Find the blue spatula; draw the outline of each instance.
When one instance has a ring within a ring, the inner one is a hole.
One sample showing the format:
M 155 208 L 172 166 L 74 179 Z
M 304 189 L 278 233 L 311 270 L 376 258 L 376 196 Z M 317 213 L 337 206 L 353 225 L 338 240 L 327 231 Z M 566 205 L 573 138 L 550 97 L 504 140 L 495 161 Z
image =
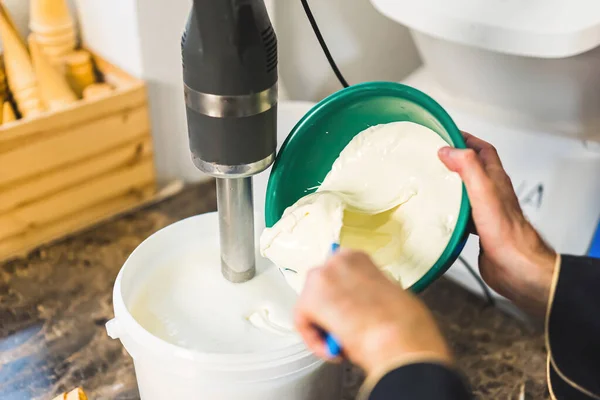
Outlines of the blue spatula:
M 331 358 L 335 358 L 341 355 L 342 351 L 341 345 L 340 345 L 338 340 L 328 332 L 321 330 L 327 349 L 328 354 Z M 338 243 L 333 243 L 331 247 L 331 254 L 333 255 L 339 250 L 340 246 Z

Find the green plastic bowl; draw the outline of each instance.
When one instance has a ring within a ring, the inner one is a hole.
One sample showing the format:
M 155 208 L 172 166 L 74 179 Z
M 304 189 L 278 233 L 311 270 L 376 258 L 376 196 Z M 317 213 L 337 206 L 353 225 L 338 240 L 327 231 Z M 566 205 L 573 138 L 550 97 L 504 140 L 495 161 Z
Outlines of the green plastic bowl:
M 409 121 L 423 125 L 433 130 L 451 146 L 459 148 L 466 148 L 462 134 L 446 111 L 430 97 L 418 90 L 405 85 L 389 82 L 369 82 L 346 88 L 324 99 L 314 107 L 299 121 L 283 144 L 271 172 L 267 188 L 265 212 L 266 226 L 271 227 L 280 219 L 285 209 L 304 196 L 315 191 L 330 170 L 340 153 L 353 138 L 357 134 L 371 126 L 399 121 Z M 446 248 L 439 259 L 425 275 L 410 288 L 413 292 L 420 292 L 443 274 L 456 260 L 465 245 L 468 234 L 466 229 L 470 214 L 470 205 L 464 185 L 460 212 L 454 232 Z

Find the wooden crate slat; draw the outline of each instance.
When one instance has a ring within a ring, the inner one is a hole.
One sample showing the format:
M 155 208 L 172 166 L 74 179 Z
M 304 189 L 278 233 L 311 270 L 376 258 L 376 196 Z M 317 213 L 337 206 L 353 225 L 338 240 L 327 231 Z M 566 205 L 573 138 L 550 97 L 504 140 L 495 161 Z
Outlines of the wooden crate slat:
M 18 235 L 24 231 L 27 227 L 20 221 L 12 216 L 6 216 L 0 220 L 0 242 L 4 238 L 9 238 L 9 237 Z
M 155 195 L 155 188 L 153 184 L 134 192 L 125 194 L 113 199 L 100 203 L 81 211 L 68 216 L 52 224 L 35 228 L 29 229 L 21 235 L 12 237 L 5 240 L 0 240 L 0 260 L 4 260 L 25 255 L 32 250 L 44 243 L 48 243 L 59 239 L 67 235 L 98 223 L 111 217 L 133 209 L 142 205 L 151 203 Z
M 152 154 L 152 141 L 149 135 L 145 139 L 134 141 L 125 145 L 94 157 L 80 161 L 42 175 L 23 181 L 16 182 L 5 188 L 0 188 L 0 215 L 16 208 L 38 200 L 43 196 L 47 196 L 69 187 L 86 181 L 107 172 L 132 163 L 141 158 Z
M 145 86 L 139 83 L 135 86 L 126 90 L 117 89 L 111 96 L 93 101 L 81 101 L 74 103 L 69 107 L 59 111 L 44 114 L 32 119 L 25 119 L 7 126 L 0 126 L 0 152 L 25 144 L 27 140 L 36 140 L 42 136 L 51 135 L 59 131 L 72 128 L 76 126 L 107 117 L 115 113 L 122 114 L 131 112 L 134 108 L 147 108 L 147 95 Z
M 147 109 L 143 108 L 132 111 L 126 116 L 116 115 L 67 130 L 44 140 L 40 139 L 26 146 L 23 146 L 6 153 L 0 153 L 0 186 L 57 168 L 63 165 L 85 159 L 108 150 L 119 145 L 126 143 L 147 134 L 150 129 Z
M 78 186 L 66 190 L 0 216 L 0 240 L 26 232 L 28 229 L 47 224 L 60 219 L 66 216 L 125 193 L 133 189 L 138 189 L 154 182 L 155 177 L 152 157 L 147 157 L 138 163 L 122 168 Z
M 126 72 L 120 68 L 108 62 L 104 59 L 98 55 L 97 55 L 92 52 L 95 64 L 102 73 L 106 81 L 110 84 L 119 87 L 128 87 L 134 85 L 139 85 L 144 83 L 137 78 L 130 75 Z

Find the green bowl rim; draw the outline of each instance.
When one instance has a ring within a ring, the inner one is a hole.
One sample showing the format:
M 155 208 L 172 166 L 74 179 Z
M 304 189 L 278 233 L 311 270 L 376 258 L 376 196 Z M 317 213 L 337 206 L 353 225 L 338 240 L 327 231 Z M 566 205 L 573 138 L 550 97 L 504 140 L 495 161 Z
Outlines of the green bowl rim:
M 274 182 L 273 176 L 277 174 L 278 166 L 280 160 L 279 156 L 289 144 L 311 119 L 323 112 L 325 108 L 330 106 L 357 92 L 376 91 L 398 95 L 419 105 L 431 113 L 441 124 L 446 130 L 452 141 L 452 145 L 457 148 L 466 148 L 466 144 L 462 134 L 453 120 L 443 107 L 431 97 L 417 89 L 400 83 L 383 81 L 376 81 L 357 84 L 336 92 L 322 100 L 309 110 L 294 127 L 282 145 L 271 171 L 267 187 L 265 206 L 265 218 L 266 226 L 273 226 L 280 218 L 273 217 L 273 200 L 271 195 Z M 460 209 L 455 228 L 447 246 L 434 265 L 428 272 L 409 288 L 412 292 L 419 293 L 447 271 L 464 246 L 468 234 L 466 230 L 471 212 L 471 208 L 464 182 Z

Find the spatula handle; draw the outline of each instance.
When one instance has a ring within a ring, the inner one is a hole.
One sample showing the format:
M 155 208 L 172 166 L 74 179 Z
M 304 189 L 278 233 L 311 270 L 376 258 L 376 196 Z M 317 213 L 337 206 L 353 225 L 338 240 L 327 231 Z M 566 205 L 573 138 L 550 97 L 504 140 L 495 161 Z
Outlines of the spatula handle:
M 327 348 L 328 354 L 331 358 L 335 358 L 341 355 L 342 351 L 342 348 L 337 339 L 329 333 L 323 331 L 325 343 Z M 339 250 L 340 246 L 338 243 L 333 243 L 331 247 L 331 255 L 335 254 Z

